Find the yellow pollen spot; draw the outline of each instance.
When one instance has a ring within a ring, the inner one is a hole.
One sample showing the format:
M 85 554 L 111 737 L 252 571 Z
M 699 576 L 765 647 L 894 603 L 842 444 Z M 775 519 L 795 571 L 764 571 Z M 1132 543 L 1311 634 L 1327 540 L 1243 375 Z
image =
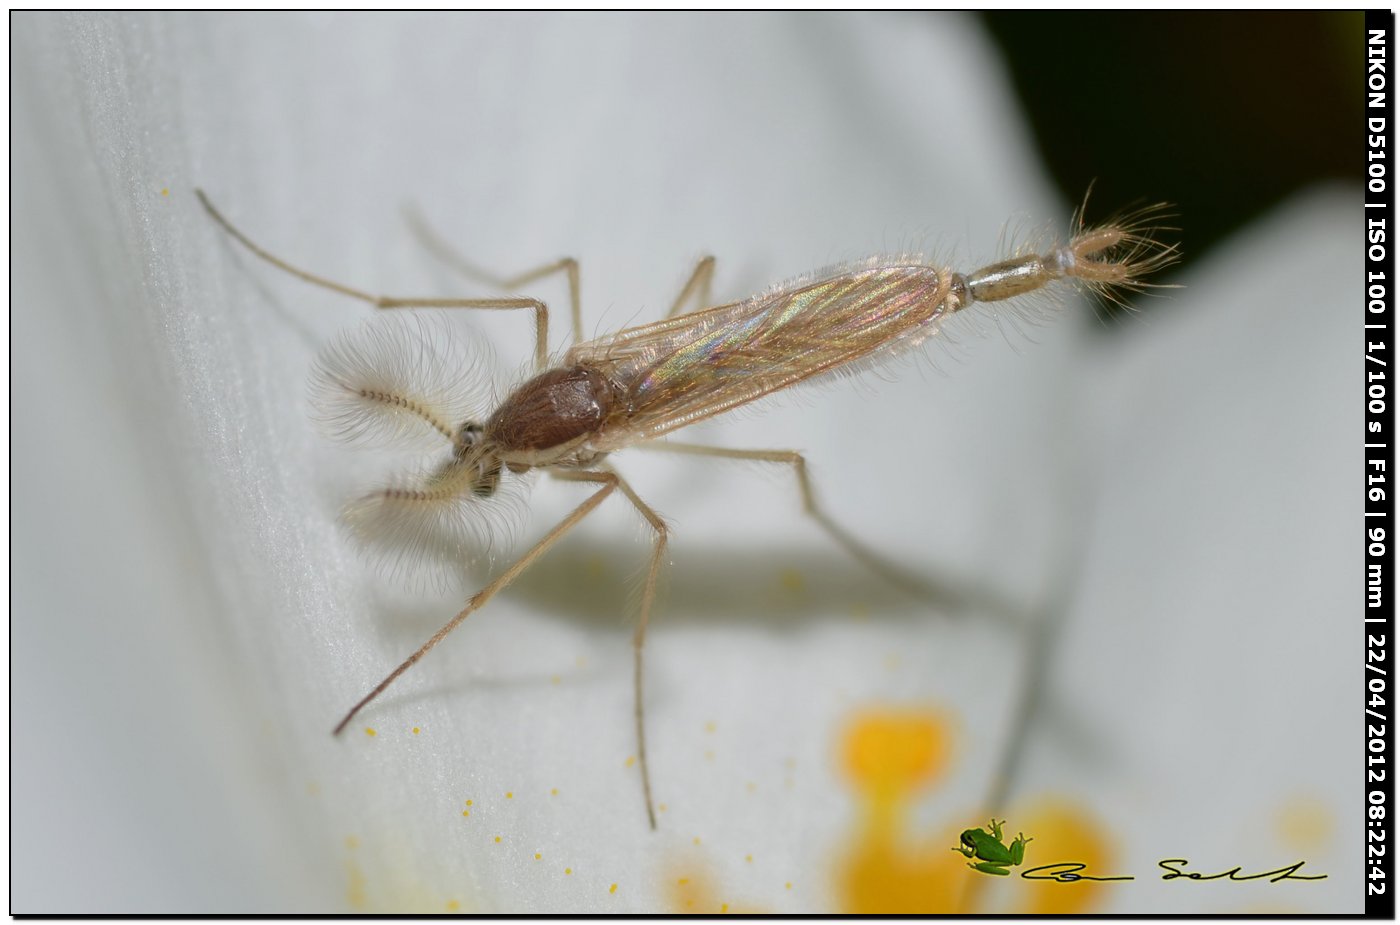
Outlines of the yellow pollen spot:
M 542 859 L 542 854 L 538 852 L 534 854 L 534 859 L 538 861 Z
M 464 809 L 462 812 L 462 816 L 465 817 L 469 817 L 470 813 L 470 809 Z
M 618 883 L 612 883 L 609 888 L 609 893 L 614 895 L 617 891 L 618 887 Z
M 752 864 L 753 858 L 752 854 L 747 854 L 745 857 L 745 861 Z
M 701 839 L 698 835 L 693 838 L 693 844 L 697 846 L 701 845 Z
M 377 731 L 370 727 L 366 727 L 364 730 L 367 736 L 373 737 L 377 735 Z
M 689 878 L 678 878 L 677 884 L 683 886 L 689 884 Z
M 567 866 L 564 870 L 565 875 L 571 875 L 572 873 L 572 868 Z
M 420 734 L 421 728 L 416 726 L 412 728 L 412 734 L 416 735 Z
M 723 903 L 725 904 L 721 904 L 720 911 L 722 913 L 727 913 L 729 907 L 727 903 Z
M 446 904 L 446 910 L 450 912 L 458 911 L 460 908 L 460 902 L 456 900 L 449 900 Z
M 1282 841 L 1292 849 L 1301 852 L 1316 852 L 1325 848 L 1333 832 L 1333 815 L 1326 804 L 1317 798 L 1309 796 L 1294 796 L 1276 810 L 1275 830 Z
M 160 195 L 165 196 L 169 195 L 169 188 L 162 188 L 160 191 Z
M 635 764 L 636 760 L 635 756 L 629 756 L 624 763 L 625 767 L 630 768 Z
M 713 733 L 717 730 L 717 726 L 716 722 L 712 721 L 705 722 L 704 731 L 708 733 Z
M 494 837 L 494 841 L 499 844 L 502 840 L 502 837 L 498 835 Z
M 935 712 L 911 709 L 873 711 L 857 717 L 848 730 L 844 746 L 844 762 L 847 772 L 861 789 L 887 798 L 899 794 L 907 794 L 927 785 L 941 774 L 948 765 L 952 748 L 952 728 L 947 719 Z
M 846 914 L 867 915 L 890 913 L 943 913 L 971 911 L 963 892 L 973 881 L 963 856 L 944 847 L 957 842 L 957 826 L 946 836 L 931 832 L 912 836 L 906 831 L 914 826 L 912 806 L 917 793 L 937 781 L 951 762 L 955 729 L 952 720 L 938 710 L 919 707 L 880 707 L 863 710 L 853 716 L 843 735 L 839 762 L 860 796 L 863 816 L 848 854 L 839 861 L 836 875 L 837 907 Z M 1043 831 L 1026 826 L 1025 830 L 1040 839 Z M 1023 826 L 1019 816 L 1012 816 L 1018 830 Z M 930 844 L 929 851 L 914 846 Z M 1087 860 L 1074 855 L 1075 862 Z
M 657 808 L 659 812 L 667 812 L 667 804 L 663 803 L 659 803 Z
M 506 799 L 513 799 L 513 792 L 506 792 L 505 795 Z
M 792 889 L 792 883 L 790 882 L 786 882 L 785 885 L 785 889 L 790 890 Z
M 551 796 L 557 796 L 559 792 L 557 788 L 551 788 L 550 792 Z
M 1037 851 L 1036 858 L 1055 859 L 1072 857 L 1092 871 L 1114 869 L 1118 852 L 1107 829 L 1085 808 L 1066 799 L 1050 797 L 1013 814 L 1008 814 L 1018 830 L 1036 838 L 1028 847 Z M 1012 910 L 1012 914 L 1070 916 L 1092 914 L 1104 902 L 1111 884 L 1087 882 L 1082 884 L 1087 889 L 1029 891 L 1021 896 Z M 957 861 L 963 858 L 949 852 Z
M 473 801 L 472 799 L 468 799 L 466 800 L 465 801 L 465 805 L 469 807 L 473 805 Z

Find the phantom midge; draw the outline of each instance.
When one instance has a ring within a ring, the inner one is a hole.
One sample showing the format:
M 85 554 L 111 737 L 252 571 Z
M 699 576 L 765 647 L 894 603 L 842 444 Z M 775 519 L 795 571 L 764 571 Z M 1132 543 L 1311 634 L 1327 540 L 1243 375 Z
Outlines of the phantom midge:
M 467 274 L 509 291 L 554 273 L 567 275 L 571 299 L 573 344 L 554 367 L 547 364 L 548 309 L 532 298 L 437 299 L 375 296 L 300 270 L 264 251 L 236 229 L 197 191 L 210 216 L 252 253 L 294 276 L 381 308 L 529 309 L 536 317 L 535 373 L 493 409 L 474 407 L 481 394 L 469 357 L 438 342 L 449 335 L 423 324 L 372 324 L 326 348 L 313 374 L 313 396 L 320 417 L 340 439 L 390 444 L 435 441 L 438 456 L 429 469 L 367 495 L 346 511 L 361 541 L 389 548 L 402 560 L 425 555 L 447 535 L 451 552 L 465 556 L 477 525 L 473 507 L 491 500 L 507 477 L 539 469 L 561 479 L 595 484 L 595 492 L 468 601 L 466 606 L 350 709 L 334 730 L 338 735 L 359 712 L 468 617 L 518 577 L 615 491 L 622 494 L 649 524 L 654 536 L 633 642 L 635 731 L 648 822 L 655 828 L 643 717 L 643 646 L 670 528 L 605 461 L 605 457 L 826 374 L 854 371 L 925 342 L 947 318 L 972 306 L 1027 296 L 1064 279 L 1110 298 L 1146 287 L 1143 278 L 1176 260 L 1176 246 L 1158 242 L 1163 207 L 1151 207 L 1095 227 L 1085 227 L 1080 212 L 1068 241 L 964 273 L 912 259 L 876 258 L 792 283 L 740 301 L 708 308 L 714 258 L 702 259 L 664 319 L 591 340 L 583 340 L 577 262 L 567 258 L 509 279 L 497 279 L 457 261 Z M 654 448 L 698 455 L 776 462 L 793 465 L 806 509 L 845 549 L 879 572 L 887 569 L 817 507 L 802 454 L 784 450 L 732 450 L 667 441 Z

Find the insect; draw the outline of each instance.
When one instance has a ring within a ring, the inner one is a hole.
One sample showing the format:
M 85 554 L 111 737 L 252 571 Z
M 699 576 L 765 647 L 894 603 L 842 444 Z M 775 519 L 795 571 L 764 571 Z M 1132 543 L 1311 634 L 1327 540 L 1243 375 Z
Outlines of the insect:
M 499 279 L 468 267 L 468 272 L 508 292 L 555 273 L 567 276 L 574 343 L 553 365 L 548 360 L 548 309 L 541 300 L 522 297 L 445 299 L 376 296 L 298 269 L 265 251 L 236 229 L 197 191 L 212 218 L 254 255 L 302 280 L 384 309 L 453 308 L 531 311 L 535 318 L 535 372 L 494 408 L 468 414 L 457 409 L 464 386 L 455 363 L 442 361 L 426 328 L 387 334 L 370 329 L 360 340 L 348 339 L 324 353 L 315 378 L 324 416 L 346 436 L 404 437 L 415 430 L 437 440 L 439 458 L 429 470 L 364 497 L 348 510 L 366 540 L 387 539 L 408 557 L 425 552 L 434 529 L 471 523 L 474 507 L 493 498 L 507 480 L 535 470 L 595 486 L 593 493 L 469 599 L 463 608 L 350 709 L 333 731 L 340 734 L 357 714 L 476 611 L 517 578 L 612 494 L 620 494 L 648 524 L 653 536 L 633 644 L 634 721 L 643 793 L 649 825 L 656 828 L 644 737 L 643 648 L 671 528 L 606 461 L 611 455 L 821 376 L 858 371 L 930 339 L 947 319 L 973 305 L 1020 298 L 1065 280 L 1110 297 L 1147 287 L 1142 278 L 1176 260 L 1176 247 L 1156 241 L 1162 207 L 1152 207 L 1096 227 L 1084 227 L 1081 208 L 1068 241 L 963 273 L 916 258 L 878 258 L 812 276 L 738 302 L 708 306 L 715 259 L 701 259 L 664 319 L 591 340 L 583 339 L 577 261 L 566 258 L 512 278 Z M 665 441 L 653 447 L 688 454 L 770 462 L 792 466 L 806 511 L 843 547 L 877 572 L 892 576 L 881 560 L 826 515 L 817 502 L 802 454 L 788 450 L 735 450 Z M 434 368 L 427 373 L 412 367 L 421 360 Z
M 969 858 L 976 858 L 979 863 L 968 863 L 969 867 L 986 873 L 1001 876 L 1009 875 L 1009 867 L 1020 865 L 1024 859 L 1025 845 L 1032 840 L 1021 834 L 1009 845 L 1003 843 L 1002 824 L 993 818 L 990 822 L 991 831 L 979 828 L 964 830 L 960 836 L 960 846 L 952 848 Z

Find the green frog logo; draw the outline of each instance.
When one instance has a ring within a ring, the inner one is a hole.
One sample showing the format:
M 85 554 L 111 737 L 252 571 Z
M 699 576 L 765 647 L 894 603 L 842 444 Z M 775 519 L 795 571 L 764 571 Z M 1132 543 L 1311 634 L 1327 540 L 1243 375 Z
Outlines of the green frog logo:
M 1019 833 L 1016 839 L 1009 846 L 1003 843 L 1002 826 L 1005 820 L 1000 823 L 993 817 L 990 822 L 990 832 L 982 828 L 964 830 L 960 836 L 960 845 L 951 849 L 960 852 L 970 859 L 976 859 L 977 863 L 968 863 L 969 867 L 984 873 L 1000 876 L 1010 875 L 1009 867 L 1020 865 L 1024 858 L 1026 844 L 1032 840 Z

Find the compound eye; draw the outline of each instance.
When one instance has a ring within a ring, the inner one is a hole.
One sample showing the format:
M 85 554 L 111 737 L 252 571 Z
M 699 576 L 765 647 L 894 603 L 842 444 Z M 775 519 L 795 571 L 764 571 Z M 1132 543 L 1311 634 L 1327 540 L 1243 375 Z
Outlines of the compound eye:
M 471 449 L 481 442 L 483 431 L 482 425 L 473 421 L 466 421 L 458 428 L 454 443 L 454 453 L 459 458 L 465 458 Z

